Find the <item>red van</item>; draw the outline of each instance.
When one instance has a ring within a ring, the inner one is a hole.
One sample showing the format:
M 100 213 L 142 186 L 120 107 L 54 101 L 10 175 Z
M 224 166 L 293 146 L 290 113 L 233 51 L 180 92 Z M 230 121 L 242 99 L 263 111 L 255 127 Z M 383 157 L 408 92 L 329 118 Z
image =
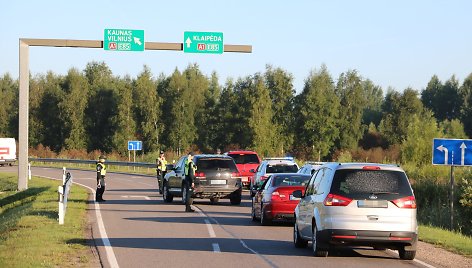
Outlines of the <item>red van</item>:
M 244 187 L 249 188 L 250 183 L 251 179 L 254 175 L 250 170 L 256 170 L 260 163 L 260 159 L 257 153 L 253 151 L 243 150 L 236 151 L 229 151 L 224 154 L 233 158 L 240 173 L 242 177 L 242 183 Z

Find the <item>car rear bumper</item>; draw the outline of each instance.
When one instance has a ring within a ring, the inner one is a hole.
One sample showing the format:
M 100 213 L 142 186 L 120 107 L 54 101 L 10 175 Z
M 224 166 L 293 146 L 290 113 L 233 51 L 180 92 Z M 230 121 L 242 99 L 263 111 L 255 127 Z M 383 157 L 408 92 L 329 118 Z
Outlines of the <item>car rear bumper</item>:
M 267 218 L 272 220 L 279 221 L 289 221 L 293 222 L 295 221 L 294 214 L 295 206 L 296 208 L 297 204 L 292 202 L 290 203 L 273 203 L 266 206 L 264 210 L 266 214 L 265 215 Z
M 194 197 L 199 198 L 208 198 L 215 197 L 222 198 L 227 196 L 231 194 L 236 191 L 241 190 L 241 186 L 235 186 L 224 185 L 220 186 L 197 186 L 194 190 L 194 194 L 193 192 Z
M 368 246 L 392 248 L 398 248 L 407 246 L 410 251 L 416 249 L 417 240 L 418 238 L 417 233 L 413 232 L 374 231 L 352 230 L 326 229 L 328 230 L 320 231 L 319 235 L 320 241 L 334 245 L 351 245 Z

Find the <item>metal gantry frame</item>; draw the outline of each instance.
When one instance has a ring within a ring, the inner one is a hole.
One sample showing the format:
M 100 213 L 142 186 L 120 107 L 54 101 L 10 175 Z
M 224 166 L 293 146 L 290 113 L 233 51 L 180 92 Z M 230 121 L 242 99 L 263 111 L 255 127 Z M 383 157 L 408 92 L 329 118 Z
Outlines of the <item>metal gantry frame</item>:
M 28 164 L 29 114 L 29 46 L 55 47 L 95 48 L 103 48 L 103 40 L 81 40 L 59 39 L 34 39 L 20 38 L 19 41 L 19 139 L 18 162 L 18 190 L 21 191 L 28 188 Z M 149 42 L 145 42 L 145 50 L 160 50 L 183 51 L 183 43 Z M 228 45 L 224 44 L 224 52 L 252 53 L 252 45 Z

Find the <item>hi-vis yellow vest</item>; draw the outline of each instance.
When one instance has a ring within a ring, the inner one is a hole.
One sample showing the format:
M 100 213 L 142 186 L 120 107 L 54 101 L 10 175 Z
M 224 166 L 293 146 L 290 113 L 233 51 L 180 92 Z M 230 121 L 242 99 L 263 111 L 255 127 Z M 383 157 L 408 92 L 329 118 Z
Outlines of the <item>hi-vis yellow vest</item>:
M 166 166 L 167 162 L 165 158 L 159 158 L 159 162 L 158 169 L 162 171 L 166 171 Z
M 106 174 L 106 165 L 102 163 L 99 162 L 97 165 L 97 166 L 100 165 L 101 167 L 100 174 L 101 176 L 105 176 Z

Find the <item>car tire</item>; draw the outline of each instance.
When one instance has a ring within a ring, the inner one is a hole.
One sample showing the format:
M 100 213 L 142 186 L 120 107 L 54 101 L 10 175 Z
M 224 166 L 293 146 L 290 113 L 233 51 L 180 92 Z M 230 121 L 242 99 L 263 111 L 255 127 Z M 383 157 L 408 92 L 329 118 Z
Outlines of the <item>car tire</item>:
M 217 204 L 219 202 L 219 198 L 215 197 L 214 198 L 210 198 L 210 203 L 213 204 Z
M 261 225 L 266 226 L 271 224 L 271 220 L 267 219 L 267 216 L 266 218 L 265 213 L 262 205 L 261 203 L 261 208 L 260 221 Z
M 327 257 L 328 255 L 328 251 L 327 249 L 323 249 L 319 247 L 319 240 L 318 236 L 319 234 L 316 225 L 315 225 L 311 228 L 313 229 L 312 234 L 312 252 L 313 256 L 320 257 Z
M 234 192 L 230 195 L 230 201 L 231 205 L 239 205 L 241 204 L 242 194 L 242 189 L 240 189 Z
M 398 250 L 400 259 L 405 260 L 412 260 L 414 259 L 416 254 L 416 250 L 406 250 L 403 248 L 402 248 Z
M 294 230 L 293 237 L 294 244 L 296 248 L 306 248 L 308 243 L 309 242 L 301 238 L 298 228 L 298 226 L 295 222 L 294 226 Z
M 168 186 L 166 182 L 164 181 L 163 183 L 163 187 L 162 194 L 164 202 L 169 203 L 171 203 L 173 200 L 173 196 L 174 195 L 170 194 Z

